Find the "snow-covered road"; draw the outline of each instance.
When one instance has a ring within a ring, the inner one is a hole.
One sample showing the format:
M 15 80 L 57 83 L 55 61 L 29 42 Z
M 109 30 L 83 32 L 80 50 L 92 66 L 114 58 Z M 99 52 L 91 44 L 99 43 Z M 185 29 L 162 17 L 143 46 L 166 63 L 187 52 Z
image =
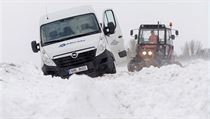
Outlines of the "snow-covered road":
M 0 118 L 3 119 L 207 119 L 210 114 L 210 110 L 208 110 L 210 103 L 208 96 L 209 93 L 208 88 L 210 85 L 210 80 L 208 66 L 209 61 L 201 60 L 196 60 L 185 63 L 185 69 L 175 65 L 164 66 L 160 68 L 151 67 L 149 68 L 144 68 L 141 72 L 128 73 L 126 67 L 118 67 L 118 74 L 106 75 L 102 77 L 94 78 L 90 78 L 84 75 L 73 75 L 68 81 L 60 78 L 52 78 L 49 76 L 43 76 L 40 70 L 36 66 L 27 63 L 19 65 L 15 64 L 0 64 L 0 103 Z

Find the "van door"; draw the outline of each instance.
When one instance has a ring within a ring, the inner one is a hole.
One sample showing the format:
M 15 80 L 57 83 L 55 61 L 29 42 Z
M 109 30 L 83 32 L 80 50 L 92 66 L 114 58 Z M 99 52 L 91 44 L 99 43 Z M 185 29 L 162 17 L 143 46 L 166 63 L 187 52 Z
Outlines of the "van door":
M 114 25 L 114 33 L 112 34 L 106 34 L 106 37 L 112 53 L 113 53 L 117 64 L 126 60 L 126 58 L 127 54 L 124 46 L 124 42 L 122 33 L 120 28 L 119 23 L 118 23 L 113 11 L 114 10 L 109 9 L 107 10 L 105 10 L 103 16 L 103 30 L 107 30 L 106 28 L 108 27 L 108 23 L 111 23 L 111 21 Z

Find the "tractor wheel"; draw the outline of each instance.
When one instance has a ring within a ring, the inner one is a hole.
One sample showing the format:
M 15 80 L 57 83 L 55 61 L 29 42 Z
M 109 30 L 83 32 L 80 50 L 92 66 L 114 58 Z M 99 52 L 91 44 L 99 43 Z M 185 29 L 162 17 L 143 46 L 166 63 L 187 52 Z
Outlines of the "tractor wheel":
M 145 67 L 146 66 L 142 63 L 138 64 L 137 63 L 135 70 L 138 71 L 142 70 L 144 66 Z
M 135 60 L 131 60 L 128 64 L 127 68 L 128 66 L 128 71 L 131 72 L 138 71 L 142 70 L 142 69 L 145 65 L 143 62 L 141 63 L 136 62 Z
M 161 65 L 160 62 L 156 61 L 158 60 L 153 60 L 153 66 L 156 67 L 160 68 Z
M 127 67 L 129 72 L 134 72 L 135 70 L 135 62 L 136 61 L 132 60 L 128 63 Z

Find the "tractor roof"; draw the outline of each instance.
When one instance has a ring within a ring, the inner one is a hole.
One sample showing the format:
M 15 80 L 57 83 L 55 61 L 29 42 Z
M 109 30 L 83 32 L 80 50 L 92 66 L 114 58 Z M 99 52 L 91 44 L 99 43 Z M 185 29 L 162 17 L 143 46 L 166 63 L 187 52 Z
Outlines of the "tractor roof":
M 156 24 L 142 24 L 141 26 L 140 24 L 140 29 L 156 29 L 161 28 L 165 28 L 167 27 L 163 24 L 158 24 L 160 25 Z

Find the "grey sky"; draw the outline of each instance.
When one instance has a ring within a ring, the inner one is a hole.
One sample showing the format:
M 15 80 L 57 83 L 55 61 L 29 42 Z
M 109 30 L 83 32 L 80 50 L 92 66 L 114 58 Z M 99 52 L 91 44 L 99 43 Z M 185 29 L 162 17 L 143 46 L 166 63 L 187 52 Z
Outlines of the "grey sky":
M 208 1 L 208 47 L 210 47 L 210 35 L 209 37 L 210 33 L 209 35 L 210 28 L 210 24 L 209 19 L 210 21 L 210 14 L 209 16 L 210 12 L 210 1 Z M 210 64 L 209 63 L 209 65 L 210 65 Z
M 77 6 L 86 5 L 92 5 L 95 9 L 100 20 L 101 20 L 102 16 L 103 10 L 107 8 L 112 8 L 114 11 L 119 21 L 124 37 L 126 44 L 131 38 L 129 34 L 130 29 L 137 28 L 140 24 L 147 23 L 157 23 L 158 19 L 162 23 L 166 23 L 173 22 L 173 27 L 180 30 L 180 36 L 174 41 L 176 52 L 181 52 L 180 50 L 183 44 L 187 40 L 199 40 L 203 43 L 204 47 L 208 46 L 208 6 L 207 1 L 199 0 L 188 0 L 184 2 L 171 0 L 168 2 L 165 0 L 156 0 L 154 1 L 150 0 L 146 2 L 142 0 L 136 1 L 128 0 L 130 1 L 120 0 L 115 1 L 107 0 L 104 2 L 99 2 L 103 0 L 76 1 L 64 0 L 60 1 L 52 0 L 51 2 L 47 1 L 19 1 L 17 2 L 5 0 L 0 6 L 2 11 L 0 20 L 1 30 L 0 52 L 2 56 L 1 60 L 4 62 L 32 62 L 39 63 L 40 59 L 39 54 L 34 54 L 31 49 L 30 44 L 31 40 L 35 40 L 39 41 L 39 22 L 40 16 L 46 14 L 46 5 L 49 12 L 60 10 Z

